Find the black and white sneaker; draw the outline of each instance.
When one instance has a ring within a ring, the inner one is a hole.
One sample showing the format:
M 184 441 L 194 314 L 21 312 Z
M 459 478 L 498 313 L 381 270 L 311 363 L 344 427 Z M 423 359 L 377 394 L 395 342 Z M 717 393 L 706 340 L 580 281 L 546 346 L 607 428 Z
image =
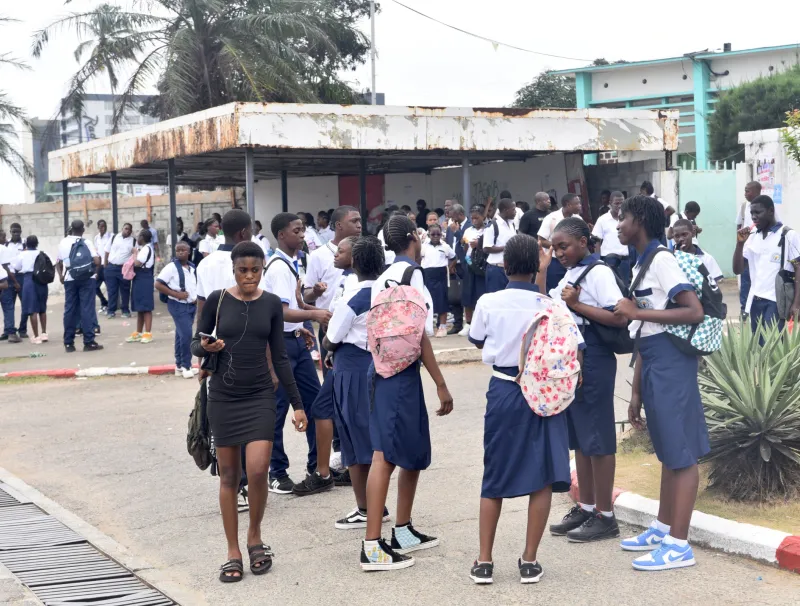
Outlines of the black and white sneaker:
M 405 553 L 432 548 L 439 545 L 439 540 L 438 538 L 425 535 L 415 530 L 410 521 L 406 526 L 393 526 L 392 533 L 391 548 L 400 553 Z
M 331 473 L 334 479 L 335 485 L 341 487 L 351 487 L 352 483 L 349 470 L 345 469 L 344 471 L 336 471 L 331 468 Z
M 520 574 L 520 579 L 522 584 L 529 584 L 538 583 L 543 575 L 543 571 L 542 567 L 538 562 L 534 563 L 527 563 L 519 559 L 518 563 Z
M 582 524 L 579 528 L 569 531 L 566 536 L 569 542 L 582 543 L 592 542 L 619 537 L 620 533 L 617 522 L 614 515 L 607 517 L 596 511 L 595 515 Z
M 550 533 L 555 536 L 565 536 L 570 531 L 580 527 L 585 522 L 592 517 L 592 513 L 585 510 L 579 505 L 574 505 L 563 518 L 561 522 L 550 526 Z
M 360 559 L 362 571 L 396 570 L 410 567 L 414 565 L 415 561 L 413 557 L 400 554 L 389 546 L 385 540 L 381 538 L 376 541 L 366 541 L 362 542 L 362 549 Z
M 327 478 L 322 477 L 320 473 L 316 471 L 306 476 L 302 482 L 295 484 L 292 490 L 292 494 L 299 497 L 312 495 L 332 489 L 334 486 L 334 479 L 332 474 L 329 474 Z
M 273 493 L 285 495 L 288 494 L 292 494 L 294 484 L 288 475 L 280 478 L 274 478 L 270 479 L 268 491 Z
M 476 560 L 470 571 L 470 577 L 475 584 L 493 584 L 493 563 L 478 563 Z
M 242 487 L 238 495 L 237 502 L 238 512 L 241 513 L 249 511 L 249 507 L 248 492 L 246 487 Z
M 344 530 L 351 529 L 359 529 L 366 528 L 367 522 L 367 512 L 357 507 L 345 517 L 335 522 L 335 528 Z M 382 521 L 384 523 L 390 521 L 390 515 L 388 509 L 384 507 L 384 515 Z

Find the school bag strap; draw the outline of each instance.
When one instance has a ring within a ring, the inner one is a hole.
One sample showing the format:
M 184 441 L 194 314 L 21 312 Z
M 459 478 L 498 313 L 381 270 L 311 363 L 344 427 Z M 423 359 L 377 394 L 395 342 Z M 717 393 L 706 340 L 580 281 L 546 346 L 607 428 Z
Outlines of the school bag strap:
M 635 301 L 635 292 L 642 281 L 658 253 L 663 252 L 671 254 L 673 253 L 664 247 L 659 246 L 645 259 L 636 277 L 633 281 L 629 290 L 629 298 Z M 634 338 L 634 343 L 633 350 L 629 367 L 634 368 L 639 351 L 639 343 L 644 322 L 642 320 Z
M 786 236 L 788 232 L 792 231 L 789 226 L 784 226 L 782 230 L 780 239 L 779 244 L 781 251 L 779 274 L 785 275 L 785 271 L 784 267 L 785 263 L 786 240 Z
M 274 254 L 270 259 L 266 266 L 265 273 L 267 272 L 270 267 L 271 267 L 275 260 L 279 260 L 286 264 L 296 279 L 299 280 L 300 278 L 298 271 L 294 267 L 287 259 L 280 255 Z

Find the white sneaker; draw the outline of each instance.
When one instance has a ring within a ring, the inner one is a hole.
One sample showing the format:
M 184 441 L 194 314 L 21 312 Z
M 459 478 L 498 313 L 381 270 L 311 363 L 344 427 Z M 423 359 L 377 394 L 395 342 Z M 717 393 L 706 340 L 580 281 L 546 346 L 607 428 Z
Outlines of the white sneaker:
M 191 369 L 182 369 L 182 375 L 184 379 L 194 379 L 195 376 Z
M 41 344 L 42 342 L 40 337 L 30 337 L 29 341 L 31 345 L 32 344 Z
M 468 336 L 469 334 L 470 325 L 469 324 L 465 324 L 463 328 L 458 334 L 458 336 Z
M 183 376 L 183 369 L 180 367 L 177 366 L 175 367 L 174 376 L 179 377 Z
M 446 325 L 441 325 L 438 329 L 435 334 L 436 339 L 437 338 L 442 338 L 447 336 L 447 329 Z
M 42 333 L 40 336 L 40 342 L 43 343 L 48 342 L 49 340 L 47 333 Z
M 329 465 L 331 469 L 340 470 L 342 466 L 341 452 L 332 452 L 329 461 Z
M 191 367 L 193 368 L 190 369 L 193 374 L 193 375 L 197 376 L 199 373 L 200 372 L 198 368 Z

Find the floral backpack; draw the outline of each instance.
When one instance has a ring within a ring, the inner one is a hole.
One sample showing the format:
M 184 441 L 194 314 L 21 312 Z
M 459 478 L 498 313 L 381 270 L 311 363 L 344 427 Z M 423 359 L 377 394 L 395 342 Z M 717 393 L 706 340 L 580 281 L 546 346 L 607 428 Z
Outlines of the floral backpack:
M 520 352 L 520 374 L 517 379 L 524 397 L 535 414 L 543 417 L 554 416 L 564 411 L 574 399 L 581 369 L 577 358 L 581 337 L 577 326 L 570 312 L 563 306 L 541 295 L 543 309 L 536 312 L 523 336 Z
M 400 283 L 390 287 L 388 280 L 385 289 L 377 295 L 367 316 L 368 345 L 373 358 L 376 373 L 385 378 L 396 375 L 418 360 L 421 354 L 421 342 L 424 334 L 428 311 L 423 294 L 410 285 L 414 270 L 420 272 L 422 268 L 409 266 L 405 271 Z

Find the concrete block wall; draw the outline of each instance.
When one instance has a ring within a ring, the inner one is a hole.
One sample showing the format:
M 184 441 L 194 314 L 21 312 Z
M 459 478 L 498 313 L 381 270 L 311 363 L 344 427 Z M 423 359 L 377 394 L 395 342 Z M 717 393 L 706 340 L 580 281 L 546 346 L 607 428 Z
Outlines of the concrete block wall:
M 619 190 L 630 196 L 638 194 L 641 183 L 646 180 L 653 183 L 656 194 L 677 209 L 678 196 L 676 171 L 667 171 L 664 159 L 651 159 L 642 161 L 589 166 L 584 167 L 587 185 L 589 190 L 592 213 L 596 217 L 599 204 L 600 193 L 604 190 Z

